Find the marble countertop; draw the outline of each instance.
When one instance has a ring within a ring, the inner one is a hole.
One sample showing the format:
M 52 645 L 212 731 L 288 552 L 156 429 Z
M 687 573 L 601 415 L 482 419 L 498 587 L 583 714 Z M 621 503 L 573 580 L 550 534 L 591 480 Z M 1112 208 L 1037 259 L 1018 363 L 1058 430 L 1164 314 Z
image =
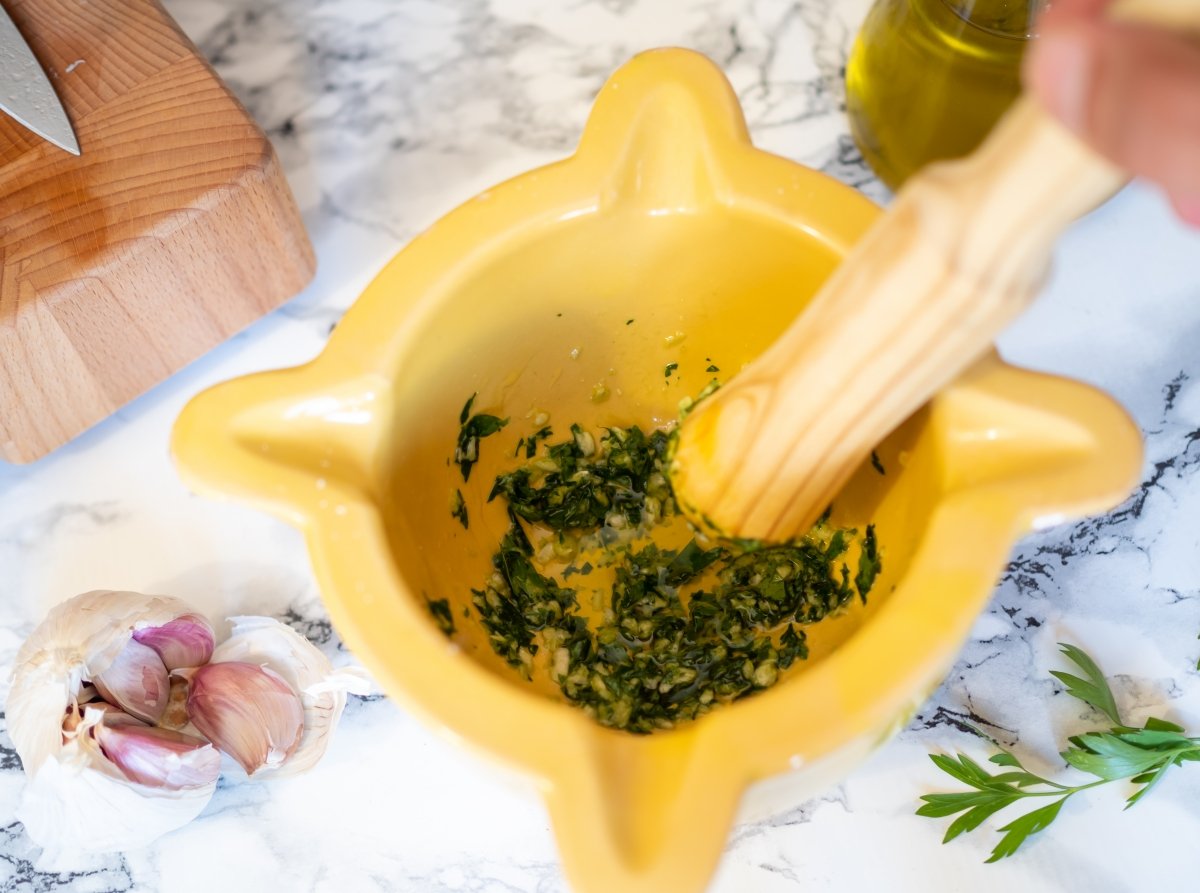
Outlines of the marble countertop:
M 166 454 L 169 427 L 185 401 L 208 385 L 247 371 L 296 364 L 316 355 L 344 309 L 388 257 L 438 216 L 495 181 L 570 153 L 594 94 L 608 74 L 638 50 L 667 43 L 695 47 L 722 64 L 740 95 L 757 144 L 828 172 L 879 199 L 887 198 L 851 145 L 841 110 L 840 73 L 865 0 L 168 0 L 167 5 L 273 138 L 315 243 L 321 271 L 303 295 L 33 467 L 0 466 L 0 697 L 18 646 L 49 606 L 85 589 L 121 588 L 178 594 L 214 616 L 259 612 L 282 617 L 341 661 L 348 660 L 326 620 L 298 532 L 254 511 L 193 496 L 178 481 Z M 1050 530 L 1022 541 L 951 675 L 908 728 L 835 789 L 772 820 L 735 829 L 712 891 L 1143 891 L 1200 872 L 1200 768 L 1180 769 L 1131 813 L 1122 813 L 1122 789 L 1101 789 L 1071 803 L 1056 825 L 1011 860 L 983 865 L 997 835 L 982 830 L 942 847 L 944 824 L 913 816 L 919 794 L 951 788 L 925 754 L 961 748 L 981 758 L 988 750 L 962 727 L 980 725 L 1046 771 L 1059 771 L 1055 753 L 1066 735 L 1086 729 L 1085 713 L 1050 680 L 1059 640 L 1084 646 L 1112 676 L 1118 698 L 1136 718 L 1151 710 L 1200 728 L 1200 472 L 1200 236 L 1175 223 L 1154 190 L 1137 185 L 1076 226 L 1063 242 L 1049 291 L 1001 340 L 1010 361 L 1085 379 L 1115 394 L 1147 434 L 1144 479 L 1132 499 L 1105 517 Z M 22 781 L 18 760 L 0 725 L 0 891 L 366 891 L 552 893 L 565 890 L 543 807 L 383 698 L 352 698 L 331 750 L 317 772 L 272 784 L 224 784 L 200 819 L 149 848 L 46 871 L 13 815 Z

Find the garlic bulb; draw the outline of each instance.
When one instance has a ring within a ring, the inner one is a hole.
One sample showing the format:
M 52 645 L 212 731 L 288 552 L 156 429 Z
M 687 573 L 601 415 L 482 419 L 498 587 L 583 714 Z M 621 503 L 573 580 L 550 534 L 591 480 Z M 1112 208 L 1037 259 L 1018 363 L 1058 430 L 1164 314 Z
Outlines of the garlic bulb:
M 7 709 L 9 731 L 28 778 L 17 813 L 32 839 L 45 850 L 39 866 L 53 871 L 60 858 L 76 851 L 109 852 L 139 847 L 195 818 L 211 798 L 221 766 L 220 749 L 236 759 L 252 775 L 291 773 L 311 768 L 325 751 L 349 691 L 366 693 L 370 686 L 363 670 L 334 670 L 327 658 L 306 639 L 272 618 L 236 617 L 232 637 L 217 648 L 211 625 L 178 598 L 98 590 L 78 596 L 52 609 L 18 652 Z
M 81 594 L 53 608 L 17 653 L 12 688 L 6 704 L 9 732 L 27 775 L 36 773 L 46 759 L 57 755 L 63 748 L 62 724 L 68 708 L 79 698 L 85 681 L 93 681 L 110 669 L 132 637 L 135 629 L 162 627 L 177 618 L 193 612 L 182 600 L 166 596 L 149 596 L 138 593 L 100 590 Z
M 282 765 L 261 768 L 257 774 L 285 775 L 309 770 L 325 753 L 333 731 L 345 706 L 347 693 L 367 694 L 371 687 L 369 677 L 359 668 L 334 669 L 327 657 L 308 640 L 286 625 L 267 617 L 238 616 L 230 618 L 233 628 L 230 637 L 216 648 L 212 656 L 213 664 L 235 661 L 256 664 L 274 672 L 299 693 L 304 709 L 303 731 L 298 746 Z
M 94 728 L 108 717 L 108 709 L 84 706 L 82 720 L 77 718 L 78 704 L 96 693 L 83 683 L 105 676 L 115 688 L 124 686 L 129 676 L 114 668 L 137 629 L 161 627 L 191 611 L 180 599 L 127 592 L 97 591 L 86 593 L 55 607 L 19 650 L 7 708 L 9 732 L 29 779 L 16 813 L 32 839 L 45 850 L 44 859 L 50 865 L 69 851 L 105 852 L 140 846 L 192 820 L 205 807 L 216 787 L 210 753 L 190 758 L 194 770 L 150 785 L 135 780 L 105 754 Z M 122 745 L 123 763 L 132 764 L 137 759 Z M 110 732 L 123 727 L 121 721 L 112 722 Z M 122 697 L 139 699 L 122 688 Z M 166 706 L 167 689 L 162 690 L 162 707 Z M 188 750 L 210 751 L 201 744 Z M 143 681 L 135 675 L 135 686 Z

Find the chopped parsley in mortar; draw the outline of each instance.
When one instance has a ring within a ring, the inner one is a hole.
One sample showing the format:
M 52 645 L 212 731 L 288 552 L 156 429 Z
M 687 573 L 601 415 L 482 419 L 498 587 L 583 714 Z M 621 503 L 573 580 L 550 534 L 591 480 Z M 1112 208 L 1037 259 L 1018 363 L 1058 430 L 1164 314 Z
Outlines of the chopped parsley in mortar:
M 448 599 L 433 600 L 426 598 L 427 606 L 436 623 L 445 635 L 452 636 L 456 630 L 454 621 Z
M 456 489 L 451 499 L 451 516 L 459 520 L 464 529 L 469 529 L 469 515 L 462 495 L 461 490 Z
M 454 460 L 459 466 L 464 483 L 468 481 L 473 465 L 478 461 L 480 440 L 498 432 L 508 424 L 509 419 L 501 419 L 492 415 L 480 413 L 471 415 L 471 409 L 477 394 L 472 394 L 463 407 L 460 413 L 460 430 L 455 448 Z
M 535 444 L 526 463 L 495 478 L 489 499 L 505 503 L 510 524 L 492 556 L 493 573 L 480 589 L 473 590 L 473 603 L 494 651 L 527 678 L 543 665 L 566 699 L 606 726 L 641 734 L 665 729 L 775 684 L 781 672 L 809 655 L 804 627 L 840 611 L 857 594 L 864 601 L 882 566 L 872 526 L 864 531 L 855 579 L 844 557 L 859 534 L 853 528 L 834 528 L 824 516 L 805 537 L 778 546 L 746 541 L 711 543 L 690 531 L 677 508 L 667 474 L 672 438 L 665 432 L 613 427 L 597 435 L 573 424 L 570 439 Z

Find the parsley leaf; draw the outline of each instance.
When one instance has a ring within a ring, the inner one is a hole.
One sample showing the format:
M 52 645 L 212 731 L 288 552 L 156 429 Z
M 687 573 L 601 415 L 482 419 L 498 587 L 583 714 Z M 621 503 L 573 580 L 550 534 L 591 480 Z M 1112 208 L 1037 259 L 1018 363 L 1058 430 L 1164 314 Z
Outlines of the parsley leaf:
M 999 829 L 1005 834 L 986 862 L 991 863 L 1015 853 L 1028 837 L 1047 827 L 1055 820 L 1069 794 L 1054 802 L 1024 815 Z
M 873 525 L 868 525 L 862 543 L 857 572 L 855 579 L 855 586 L 864 604 L 867 594 L 872 587 L 877 576 L 882 570 L 882 561 L 879 555 L 877 542 Z
M 886 475 L 886 471 L 875 450 L 872 450 L 870 456 L 872 467 L 881 475 Z
M 471 394 L 460 413 L 460 427 L 453 460 L 459 465 L 464 482 L 468 482 L 472 466 L 479 460 L 479 441 L 498 432 L 508 424 L 509 419 L 503 419 L 487 414 L 470 415 L 470 411 L 477 394 Z
M 1083 701 L 1102 713 L 1119 726 L 1122 722 L 1114 697 L 1100 669 L 1090 657 L 1076 646 L 1060 643 L 1060 650 L 1086 674 L 1086 679 L 1061 671 L 1051 671 L 1051 674 L 1065 685 L 1067 693 Z
M 469 529 L 469 522 L 468 513 L 461 490 L 456 489 L 451 501 L 451 516 L 459 520 L 464 529 Z
M 455 625 L 448 599 L 433 600 L 426 598 L 427 607 L 439 629 L 448 637 L 452 636 L 455 632 Z
M 544 426 L 525 439 L 525 458 L 530 459 L 534 458 L 537 452 L 539 440 L 546 440 L 552 436 L 552 428 L 549 426 Z

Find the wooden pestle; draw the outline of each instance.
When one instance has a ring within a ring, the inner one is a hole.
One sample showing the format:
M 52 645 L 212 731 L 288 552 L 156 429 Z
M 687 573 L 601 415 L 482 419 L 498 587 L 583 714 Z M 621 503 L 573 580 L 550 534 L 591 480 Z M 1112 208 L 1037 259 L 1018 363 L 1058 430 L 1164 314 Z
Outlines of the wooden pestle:
M 1126 176 L 1070 133 L 1030 98 L 1020 98 L 977 151 L 965 159 L 933 165 L 916 174 L 901 190 L 890 208 L 841 264 L 801 315 L 764 354 L 698 407 L 682 424 L 670 476 L 680 505 L 693 520 L 722 535 L 771 540 L 786 540 L 807 530 L 880 440 L 988 349 L 995 336 L 1033 300 L 1044 278 L 1055 240 L 1074 219 L 1106 200 L 1126 182 Z M 1180 29 L 1200 29 L 1200 0 L 1135 0 L 1115 6 L 1112 14 Z

